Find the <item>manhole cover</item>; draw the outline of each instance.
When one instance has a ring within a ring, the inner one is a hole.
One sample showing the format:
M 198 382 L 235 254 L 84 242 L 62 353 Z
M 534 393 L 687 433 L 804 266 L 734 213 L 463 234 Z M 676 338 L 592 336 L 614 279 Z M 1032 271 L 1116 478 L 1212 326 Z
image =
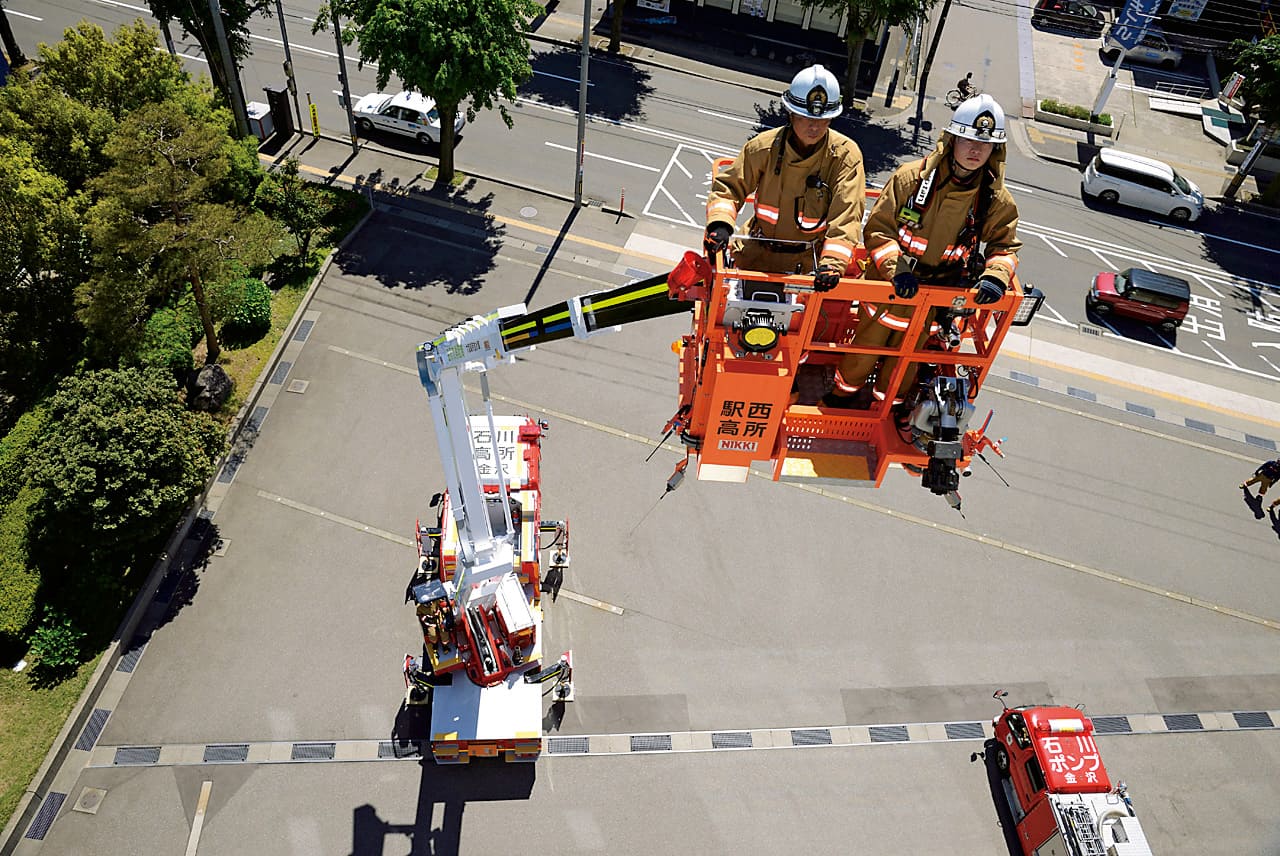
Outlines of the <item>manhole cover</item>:
M 72 810 L 89 814 L 96 814 L 107 791 L 104 789 L 89 787 L 84 787 Z
M 299 394 L 305 393 L 309 385 L 309 381 L 297 379 L 290 382 L 286 388 L 288 392 Z
M 520 209 L 520 215 L 525 218 L 532 218 L 536 216 L 538 212 L 536 208 L 532 206 L 525 206 Z

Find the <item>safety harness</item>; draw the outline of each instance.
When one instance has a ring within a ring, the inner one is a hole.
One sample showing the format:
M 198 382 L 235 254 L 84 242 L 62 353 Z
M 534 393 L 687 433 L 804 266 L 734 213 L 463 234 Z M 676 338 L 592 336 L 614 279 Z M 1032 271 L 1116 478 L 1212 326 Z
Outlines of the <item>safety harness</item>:
M 965 223 L 953 242 L 944 250 L 939 263 L 927 267 L 919 263 L 928 247 L 928 239 L 917 237 L 916 232 L 923 223 L 924 215 L 934 195 L 955 178 L 949 174 L 939 187 L 934 188 L 938 167 L 934 168 L 923 174 L 911 199 L 899 209 L 897 218 L 899 243 L 904 253 L 915 261 L 914 272 L 922 283 L 957 285 L 978 279 L 984 269 L 985 261 L 980 251 L 981 237 L 994 195 L 995 172 L 984 164 L 975 201 L 966 214 Z M 922 171 L 927 160 L 921 162 Z

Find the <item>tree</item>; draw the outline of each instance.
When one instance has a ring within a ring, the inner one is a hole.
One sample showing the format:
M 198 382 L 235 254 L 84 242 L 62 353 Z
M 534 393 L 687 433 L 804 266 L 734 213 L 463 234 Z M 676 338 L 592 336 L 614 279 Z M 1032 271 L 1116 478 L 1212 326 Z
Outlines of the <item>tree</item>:
M 82 251 L 81 206 L 79 200 L 68 199 L 65 183 L 42 168 L 27 142 L 0 136 L 0 432 L 4 429 L 56 374 L 68 368 L 78 356 L 82 334 L 74 318 L 74 289 L 86 259 Z
M 298 247 L 297 260 L 298 267 L 305 267 L 309 258 L 311 241 L 333 207 L 332 197 L 323 190 L 300 177 L 298 160 L 290 158 L 277 170 L 268 174 L 257 188 L 255 203 L 258 208 L 281 223 L 293 235 Z
M 911 27 L 935 4 L 937 0 L 798 0 L 804 6 L 824 9 L 836 13 L 843 13 L 848 17 L 845 37 L 847 50 L 845 79 L 842 89 L 843 106 L 847 109 L 852 108 L 854 93 L 863 45 L 866 41 L 874 39 L 884 25 Z
M 607 50 L 612 53 L 617 53 L 620 49 L 622 26 L 624 20 L 625 10 L 629 0 L 612 0 L 612 10 L 610 34 L 610 41 Z
M 213 192 L 227 177 L 231 168 L 225 149 L 227 129 L 190 117 L 176 101 L 139 107 L 122 122 L 106 147 L 113 166 L 91 184 L 102 195 L 91 213 L 89 229 L 101 268 L 84 294 L 85 321 L 100 334 L 120 324 L 136 339 L 151 312 L 190 285 L 205 334 L 208 363 L 216 363 L 221 351 L 205 283 L 222 277 L 232 263 L 252 268 L 267 264 L 278 235 L 277 227 L 263 215 L 215 200 Z
M 108 40 L 100 27 L 87 21 L 64 31 L 63 40 L 52 46 L 40 45 L 41 80 L 79 103 L 106 110 L 116 120 L 142 105 L 171 99 L 188 84 L 188 77 L 177 58 L 158 50 L 159 31 L 139 19 L 116 29 L 113 40 Z
M 1263 134 L 1269 139 L 1274 139 L 1280 123 L 1280 34 L 1273 34 L 1253 43 L 1237 39 L 1230 48 L 1235 56 L 1235 69 L 1246 77 L 1240 89 L 1247 108 L 1269 127 Z M 1262 201 L 1267 204 L 1274 205 L 1280 202 L 1280 178 L 1273 178 L 1263 194 Z
M 233 102 L 233 91 L 226 76 L 222 50 L 215 33 L 208 0 L 146 0 L 156 20 L 167 23 L 177 20 L 186 32 L 197 40 L 208 63 L 208 68 L 214 85 L 229 106 Z M 227 43 L 236 66 L 252 53 L 250 33 L 248 26 L 249 20 L 256 15 L 272 16 L 272 0 L 219 0 Z
M 178 399 L 172 377 L 162 370 L 127 369 L 89 372 L 65 378 L 48 402 L 48 424 L 27 468 L 30 487 L 41 492 L 37 514 L 42 529 L 41 542 L 65 560 L 68 553 L 84 551 L 86 557 L 112 557 L 155 538 L 169 527 L 212 475 L 216 461 L 225 448 L 224 430 L 214 418 L 187 410 Z
M 385 89 L 393 73 L 399 77 L 405 88 L 434 98 L 441 123 L 439 181 L 447 186 L 454 176 L 454 127 L 459 108 L 469 98 L 465 114 L 473 120 L 477 109 L 493 109 L 497 97 L 515 102 L 518 87 L 532 76 L 526 32 L 529 23 L 544 10 L 533 0 L 400 0 L 394 4 L 377 0 L 332 0 L 318 13 L 316 29 L 323 29 L 332 11 L 349 19 L 353 25 L 342 32 L 347 45 L 358 41 L 361 67 L 366 62 L 377 63 L 377 88 Z M 512 120 L 504 105 L 496 104 L 504 123 L 511 128 Z

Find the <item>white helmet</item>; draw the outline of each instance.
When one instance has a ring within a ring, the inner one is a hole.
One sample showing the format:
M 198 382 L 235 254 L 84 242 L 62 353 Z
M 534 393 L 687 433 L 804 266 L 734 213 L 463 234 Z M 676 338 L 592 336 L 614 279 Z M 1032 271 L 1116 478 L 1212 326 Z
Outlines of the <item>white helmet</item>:
M 799 72 L 783 95 L 783 102 L 789 112 L 803 117 L 817 119 L 833 119 L 841 114 L 842 108 L 839 87 L 834 75 L 821 65 L 813 65 Z
M 1005 118 L 1003 110 L 993 97 L 987 94 L 981 94 L 965 100 L 956 109 L 947 130 L 952 136 L 983 142 L 1002 144 L 1006 141 Z

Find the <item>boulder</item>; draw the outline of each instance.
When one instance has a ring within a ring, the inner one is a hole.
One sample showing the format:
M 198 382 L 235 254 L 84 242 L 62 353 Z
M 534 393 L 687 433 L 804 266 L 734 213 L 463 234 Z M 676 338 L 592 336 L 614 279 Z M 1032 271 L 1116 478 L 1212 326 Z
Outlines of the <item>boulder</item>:
M 219 410 L 230 397 L 234 384 L 223 368 L 215 363 L 205 366 L 192 374 L 188 383 L 188 404 L 194 410 L 210 412 Z

